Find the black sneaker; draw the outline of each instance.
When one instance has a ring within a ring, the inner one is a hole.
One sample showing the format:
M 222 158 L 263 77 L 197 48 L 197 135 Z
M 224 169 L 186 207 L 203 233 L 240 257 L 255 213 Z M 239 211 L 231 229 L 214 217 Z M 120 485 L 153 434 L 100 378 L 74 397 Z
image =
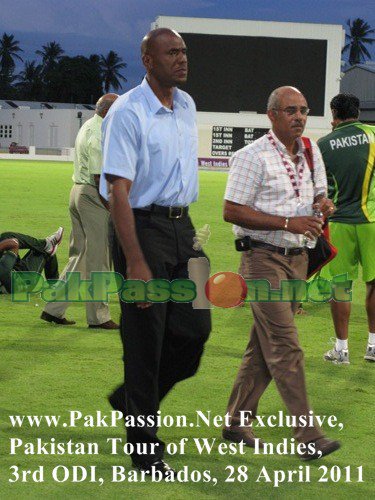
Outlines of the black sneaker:
M 158 472 L 162 474 L 163 479 L 168 479 L 173 478 L 176 473 L 176 471 L 172 468 L 162 459 L 159 459 L 154 462 L 145 464 L 140 464 L 138 465 L 133 463 L 133 466 L 142 472 L 144 472 L 149 475 L 151 475 L 156 472 Z M 156 477 L 159 477 L 159 474 L 155 474 Z

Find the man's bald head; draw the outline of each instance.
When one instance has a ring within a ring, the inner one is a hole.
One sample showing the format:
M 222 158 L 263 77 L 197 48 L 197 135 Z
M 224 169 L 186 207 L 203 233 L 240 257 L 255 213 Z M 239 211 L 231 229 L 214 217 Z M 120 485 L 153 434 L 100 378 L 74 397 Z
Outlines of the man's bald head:
M 167 36 L 172 37 L 182 38 L 177 31 L 167 28 L 159 28 L 152 30 L 146 34 L 142 41 L 141 48 L 141 54 L 143 58 L 147 54 L 152 54 L 155 46 L 158 42 L 159 38 Z
M 289 86 L 283 86 L 274 90 L 269 97 L 267 105 L 267 114 L 272 124 L 272 130 L 284 145 L 292 144 L 294 149 L 296 139 L 302 135 L 305 127 L 309 110 L 305 97 L 297 88 Z
M 170 89 L 186 82 L 188 69 L 187 55 L 187 51 L 185 43 L 182 37 L 174 30 L 167 28 L 159 28 L 149 32 L 144 38 L 141 46 L 142 54 L 142 60 L 147 72 L 147 79 L 154 92 L 159 88 Z
M 291 86 L 281 86 L 283 87 L 276 88 L 270 95 L 268 99 L 267 106 L 267 111 L 273 110 L 274 109 L 278 109 L 280 105 L 280 102 L 284 96 L 288 95 L 297 94 L 298 94 L 302 96 L 304 95 L 296 88 Z
M 99 99 L 96 104 L 96 114 L 97 114 L 103 118 L 104 118 L 114 101 L 119 97 L 118 94 L 112 93 L 108 93 L 99 98 Z

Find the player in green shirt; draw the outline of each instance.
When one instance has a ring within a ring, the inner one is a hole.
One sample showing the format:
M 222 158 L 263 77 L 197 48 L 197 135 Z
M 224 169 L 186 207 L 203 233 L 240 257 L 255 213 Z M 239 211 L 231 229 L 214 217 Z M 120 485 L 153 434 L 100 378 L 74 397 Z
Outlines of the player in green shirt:
M 339 250 L 337 257 L 322 271 L 322 276 L 329 274 L 330 277 L 347 274 L 350 281 L 358 278 L 358 265 L 361 264 L 363 279 L 366 283 L 366 307 L 369 330 L 368 345 L 364 359 L 375 362 L 375 189 L 375 126 L 363 124 L 359 120 L 359 101 L 356 96 L 349 94 L 337 94 L 330 103 L 333 119 L 332 123 L 333 131 L 318 141 L 326 168 L 329 187 L 329 195 L 338 209 L 330 218 L 330 229 L 331 241 Z M 331 310 L 337 339 L 334 348 L 327 352 L 323 358 L 336 364 L 349 364 L 348 334 L 351 303 L 331 301 Z
M 55 254 L 63 236 L 63 228 L 59 227 L 57 231 L 50 236 L 43 239 L 37 239 L 31 236 L 15 232 L 5 232 L 0 234 L 0 293 L 12 293 L 12 271 L 18 271 L 20 272 L 29 271 L 40 273 L 44 270 L 45 275 L 47 279 L 59 279 L 57 258 Z M 21 258 L 19 255 L 19 250 L 28 250 L 26 254 Z

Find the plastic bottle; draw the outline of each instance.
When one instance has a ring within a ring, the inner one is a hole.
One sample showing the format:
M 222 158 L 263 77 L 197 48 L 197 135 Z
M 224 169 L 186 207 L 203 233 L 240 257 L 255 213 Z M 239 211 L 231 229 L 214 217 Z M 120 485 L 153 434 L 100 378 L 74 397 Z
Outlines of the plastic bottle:
M 306 235 L 304 238 L 304 246 L 307 248 L 311 249 L 315 248 L 317 243 L 317 239 L 316 237 L 312 238 L 308 238 Z M 323 215 L 321 211 L 317 209 L 314 209 L 312 215 L 321 219 Z

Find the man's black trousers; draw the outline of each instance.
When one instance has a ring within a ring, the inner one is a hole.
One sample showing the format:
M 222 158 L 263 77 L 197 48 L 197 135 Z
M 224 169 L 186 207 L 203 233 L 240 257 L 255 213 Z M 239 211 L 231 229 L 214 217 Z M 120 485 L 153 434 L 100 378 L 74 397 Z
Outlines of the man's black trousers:
M 170 301 L 163 303 L 154 303 L 150 308 L 142 309 L 133 304 L 120 301 L 122 314 L 121 325 L 121 336 L 124 350 L 125 390 L 121 387 L 116 391 L 117 395 L 125 394 L 125 402 L 126 414 L 130 416 L 156 416 L 160 402 L 176 383 L 194 375 L 198 368 L 205 342 L 208 338 L 211 328 L 210 310 L 194 310 L 191 303 L 178 303 Z M 188 262 L 190 258 L 205 257 L 204 253 L 193 249 L 195 230 L 188 215 L 176 220 L 160 214 L 143 214 L 135 213 L 137 235 L 146 260 L 154 278 L 170 280 L 188 278 Z M 164 443 L 157 438 L 157 426 L 127 428 L 127 438 L 129 443 L 158 443 L 154 454 L 143 455 L 133 454 L 132 458 L 135 465 L 149 463 L 163 456 Z M 120 246 L 115 236 L 113 255 L 115 271 L 126 277 L 126 263 Z

